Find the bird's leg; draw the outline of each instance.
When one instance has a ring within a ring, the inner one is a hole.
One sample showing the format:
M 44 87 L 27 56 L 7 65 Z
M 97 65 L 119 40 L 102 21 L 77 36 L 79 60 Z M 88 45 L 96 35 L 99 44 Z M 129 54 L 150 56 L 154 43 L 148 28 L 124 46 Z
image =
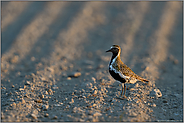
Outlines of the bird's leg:
M 122 83 L 122 87 L 121 98 L 123 94 L 123 98 L 123 99 L 128 97 L 125 96 L 126 91 L 126 87 L 125 83 Z M 124 96 L 123 93 L 123 91 L 124 92 Z
M 122 88 L 121 97 L 122 97 L 124 89 L 124 83 L 122 83 Z
M 124 93 L 123 98 L 127 98 L 125 94 L 126 92 L 126 86 L 124 82 Z

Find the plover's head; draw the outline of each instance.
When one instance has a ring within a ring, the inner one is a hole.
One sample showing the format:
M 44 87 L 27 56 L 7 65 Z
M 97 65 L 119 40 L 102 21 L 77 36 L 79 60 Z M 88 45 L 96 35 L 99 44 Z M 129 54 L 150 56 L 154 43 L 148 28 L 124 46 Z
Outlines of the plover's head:
M 117 45 L 112 45 L 110 49 L 105 52 L 112 52 L 114 56 L 115 55 L 118 55 L 119 54 L 121 50 L 119 46 Z

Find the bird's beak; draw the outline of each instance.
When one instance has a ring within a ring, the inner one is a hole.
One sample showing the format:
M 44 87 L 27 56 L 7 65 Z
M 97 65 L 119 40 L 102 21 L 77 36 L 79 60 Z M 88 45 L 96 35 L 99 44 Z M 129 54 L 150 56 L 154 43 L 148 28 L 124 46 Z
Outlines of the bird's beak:
M 110 49 L 105 52 L 111 52 L 111 49 Z

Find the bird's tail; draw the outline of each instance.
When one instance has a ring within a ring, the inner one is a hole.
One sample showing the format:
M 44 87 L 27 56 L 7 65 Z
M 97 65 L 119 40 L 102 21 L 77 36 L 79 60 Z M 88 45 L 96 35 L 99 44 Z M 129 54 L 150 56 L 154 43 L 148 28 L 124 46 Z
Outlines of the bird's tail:
M 136 78 L 137 79 L 145 83 L 145 82 L 148 83 L 150 81 L 148 80 L 143 78 L 137 75 Z

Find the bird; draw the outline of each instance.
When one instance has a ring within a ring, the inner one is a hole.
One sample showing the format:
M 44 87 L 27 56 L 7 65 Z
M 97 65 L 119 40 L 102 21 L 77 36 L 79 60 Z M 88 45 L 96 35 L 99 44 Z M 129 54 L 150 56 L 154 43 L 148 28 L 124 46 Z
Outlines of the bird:
M 116 45 L 112 45 L 110 49 L 105 52 L 112 52 L 112 56 L 109 64 L 109 69 L 108 67 L 110 75 L 116 80 L 122 84 L 121 98 L 124 91 L 124 93 L 123 98 L 121 99 L 123 99 L 128 98 L 125 95 L 126 91 L 126 87 L 125 83 L 130 83 L 132 84 L 138 81 L 142 81 L 143 83 L 148 84 L 149 80 L 143 78 L 134 73 L 127 65 L 122 62 L 120 56 L 121 50 L 120 46 Z

